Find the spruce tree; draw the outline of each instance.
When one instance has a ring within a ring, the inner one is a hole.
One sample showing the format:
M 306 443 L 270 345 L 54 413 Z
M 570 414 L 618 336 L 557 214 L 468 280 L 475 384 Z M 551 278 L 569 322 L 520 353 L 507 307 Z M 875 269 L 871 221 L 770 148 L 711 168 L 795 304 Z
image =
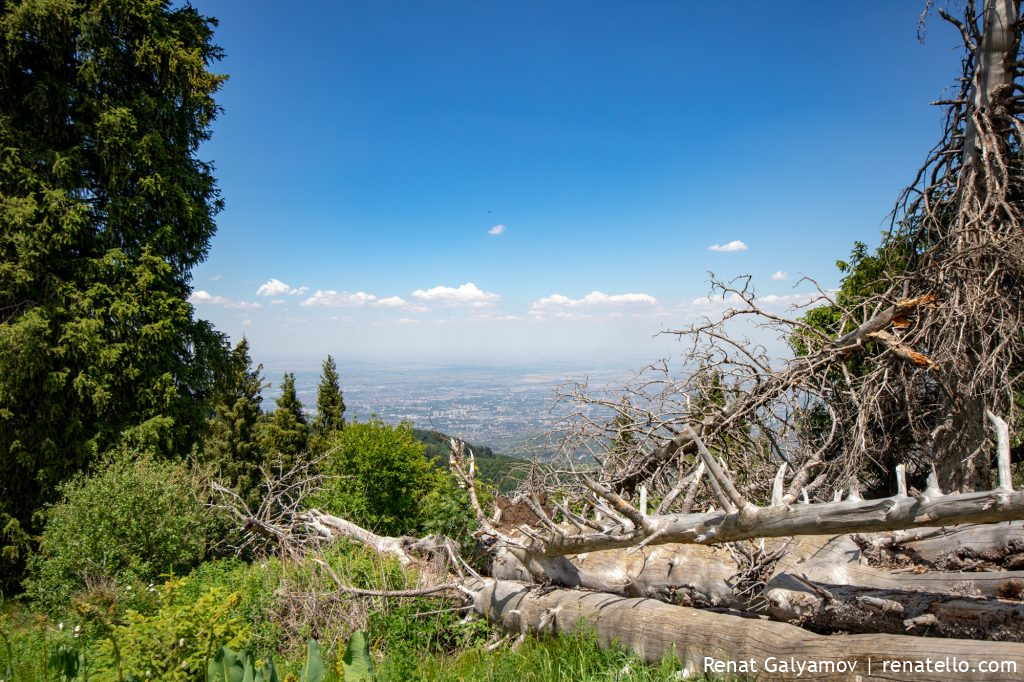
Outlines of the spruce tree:
M 259 466 L 265 461 L 258 439 L 258 428 L 262 412 L 261 408 L 263 383 L 262 364 L 253 368 L 247 340 L 243 337 L 232 352 L 228 370 L 225 374 L 220 385 L 213 415 L 210 420 L 210 434 L 205 442 L 205 451 L 208 459 L 215 463 L 222 479 L 229 484 L 250 504 L 257 502 L 255 497 L 260 480 Z
M 331 433 L 344 429 L 344 420 L 345 404 L 339 382 L 339 377 L 335 361 L 329 354 L 322 364 L 322 377 L 318 388 L 317 407 L 317 413 L 312 425 L 312 434 L 316 440 L 321 441 Z
M 282 380 L 281 391 L 276 401 L 277 408 L 263 425 L 262 442 L 267 456 L 275 467 L 286 469 L 296 462 L 298 458 L 306 452 L 309 433 L 306 419 L 295 389 L 295 378 L 293 373 L 285 373 Z
M 208 70 L 223 52 L 211 41 L 214 21 L 187 4 L 180 6 L 161 0 L 13 0 L 0 3 L 0 263 L 0 511 L 0 591 L 16 585 L 32 538 L 40 532 L 38 509 L 55 499 L 58 485 L 122 439 L 168 455 L 186 454 L 202 433 L 209 411 L 215 367 L 227 357 L 225 340 L 209 324 L 195 319 L 189 302 L 191 269 L 206 257 L 221 202 L 210 164 L 196 157 L 219 109 L 213 98 L 225 78 Z

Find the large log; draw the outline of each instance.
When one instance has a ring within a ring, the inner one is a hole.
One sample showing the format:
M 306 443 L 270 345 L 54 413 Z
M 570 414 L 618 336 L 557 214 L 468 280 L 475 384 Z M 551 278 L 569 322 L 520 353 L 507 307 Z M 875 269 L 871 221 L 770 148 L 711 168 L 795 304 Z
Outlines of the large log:
M 879 632 L 927 634 L 931 636 L 1024 641 L 1024 602 L 1020 601 L 1024 586 L 1024 572 L 999 570 L 967 572 L 927 571 L 920 564 L 897 569 L 868 565 L 863 560 L 862 545 L 866 540 L 845 535 L 832 538 L 821 545 L 822 538 L 797 538 L 795 555 L 806 554 L 807 549 L 821 546 L 808 560 L 800 562 L 784 559 L 767 585 L 764 594 L 771 617 L 820 631 Z M 946 555 L 962 544 L 972 543 L 973 550 L 995 557 L 1000 547 L 1012 546 L 1013 529 L 1003 527 L 1001 533 L 977 533 L 981 529 L 973 526 L 931 536 L 911 544 L 926 543 L 927 551 L 937 556 Z
M 730 581 L 737 567 L 725 548 L 696 545 L 661 545 L 636 551 L 624 550 L 600 551 L 568 557 L 531 557 L 531 572 L 510 552 L 500 553 L 491 566 L 491 575 L 497 579 L 532 581 L 564 587 L 575 587 L 631 597 L 648 597 L 674 604 L 701 607 L 743 608 L 743 601 L 734 591 Z
M 1019 680 L 1024 669 L 1024 644 L 887 635 L 822 636 L 785 623 L 712 613 L 653 600 L 561 589 L 551 590 L 517 582 L 488 580 L 475 585 L 474 611 L 512 632 L 571 633 L 585 628 L 593 631 L 601 644 L 624 646 L 652 663 L 674 654 L 687 662 L 693 675 L 726 671 L 757 679 L 850 680 L 880 679 L 901 680 Z M 996 672 L 981 672 L 992 661 L 1004 668 Z

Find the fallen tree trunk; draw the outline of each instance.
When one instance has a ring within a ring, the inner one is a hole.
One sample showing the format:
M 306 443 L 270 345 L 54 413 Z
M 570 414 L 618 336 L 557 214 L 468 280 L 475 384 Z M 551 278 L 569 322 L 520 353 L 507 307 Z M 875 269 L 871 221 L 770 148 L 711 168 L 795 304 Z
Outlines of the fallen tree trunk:
M 534 580 L 563 587 L 576 587 L 631 597 L 647 597 L 674 604 L 699 607 L 744 608 L 744 602 L 729 583 L 737 568 L 729 553 L 724 548 L 695 545 L 662 545 L 633 552 L 626 550 L 610 550 L 565 557 L 532 557 L 532 575 L 512 553 L 501 553 L 491 565 L 491 577 L 505 580 Z
M 805 550 L 821 546 L 806 562 L 783 560 L 765 589 L 764 595 L 771 617 L 818 631 L 913 633 L 935 636 L 1017 641 L 1024 641 L 1024 572 L 1003 570 L 968 572 L 927 571 L 920 565 L 894 568 L 865 565 L 861 546 L 870 540 L 846 535 L 830 539 L 822 545 L 821 538 L 800 538 L 795 542 Z M 946 554 L 979 529 L 973 526 L 927 538 L 929 552 Z M 987 533 L 988 543 L 974 542 L 974 550 L 994 554 L 1012 533 L 1005 529 L 1002 533 Z
M 496 580 L 476 585 L 473 605 L 476 612 L 512 632 L 566 633 L 592 629 L 601 644 L 624 646 L 653 663 L 673 654 L 686 662 L 693 678 L 705 673 L 728 672 L 759 679 L 844 680 L 881 679 L 904 680 L 920 669 L 911 679 L 932 680 L 1017 680 L 1024 669 L 1024 644 L 887 635 L 822 636 L 788 624 L 714 613 L 645 599 L 560 589 L 545 591 L 524 583 Z M 997 672 L 984 671 L 991 661 L 996 663 Z

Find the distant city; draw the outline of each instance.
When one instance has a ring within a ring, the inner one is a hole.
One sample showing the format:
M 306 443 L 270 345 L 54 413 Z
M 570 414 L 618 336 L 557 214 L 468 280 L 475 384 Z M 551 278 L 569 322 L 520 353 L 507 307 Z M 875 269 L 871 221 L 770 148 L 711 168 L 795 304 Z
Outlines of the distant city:
M 367 420 L 373 414 L 387 423 L 412 422 L 416 428 L 435 430 L 457 436 L 471 442 L 489 446 L 498 454 L 520 457 L 543 456 L 550 448 L 546 437 L 568 408 L 556 405 L 556 388 L 570 381 L 587 378 L 592 386 L 601 386 L 631 377 L 635 367 L 574 368 L 562 365 L 537 366 L 511 365 L 492 366 L 346 363 L 338 361 L 347 419 Z M 320 369 L 294 369 L 298 396 L 308 412 L 314 412 Z M 277 366 L 265 369 L 265 378 L 272 384 L 264 393 L 264 410 L 273 410 L 283 372 L 293 370 Z

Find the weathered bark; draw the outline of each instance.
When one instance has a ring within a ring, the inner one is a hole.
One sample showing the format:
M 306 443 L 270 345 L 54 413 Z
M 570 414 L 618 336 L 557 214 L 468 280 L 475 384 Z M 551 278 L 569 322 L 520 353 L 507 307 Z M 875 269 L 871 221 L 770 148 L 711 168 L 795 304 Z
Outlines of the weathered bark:
M 1016 24 L 1019 14 L 1019 2 L 1015 0 L 985 0 L 983 14 L 983 36 L 975 56 L 977 60 L 976 77 L 971 94 L 973 113 L 978 114 L 988 114 L 993 106 L 1011 95 L 1015 74 L 1016 49 L 1020 31 Z M 971 121 L 967 126 L 964 148 L 964 166 L 972 164 L 978 157 L 978 139 L 981 134 L 975 122 Z
M 931 636 L 1024 641 L 1024 602 L 1019 601 L 1024 588 L 1024 571 L 995 571 L 961 572 L 923 571 L 921 565 L 894 569 L 863 564 L 862 546 L 849 535 L 833 538 L 821 545 L 822 538 L 799 538 L 796 544 L 805 548 L 822 547 L 805 562 L 781 560 L 764 593 L 770 615 L 777 620 L 793 622 L 818 631 L 878 632 L 927 634 Z M 927 551 L 940 558 L 959 546 L 961 538 L 969 539 L 977 527 L 971 527 L 918 541 L 927 543 Z M 994 553 L 1009 533 L 987 534 L 988 543 L 974 541 L 976 551 Z M 944 540 L 944 548 L 937 544 L 938 539 Z
M 941 529 L 918 529 L 912 534 L 897 534 L 855 538 L 851 536 L 801 536 L 789 543 L 762 595 L 772 618 L 824 631 L 926 632 L 932 635 L 1021 641 L 1024 637 L 1024 605 L 995 599 L 1019 599 L 1024 591 L 1024 571 L 945 572 L 882 568 L 864 564 L 862 545 L 882 546 L 898 542 L 904 550 L 940 561 L 956 548 L 983 556 L 1024 540 L 1024 524 L 993 526 L 969 526 L 945 532 Z M 494 578 L 593 590 L 626 597 L 644 597 L 678 605 L 746 610 L 760 602 L 761 595 L 737 593 L 735 559 L 724 548 L 685 544 L 648 547 L 637 550 L 606 550 L 567 557 L 534 555 L 499 547 L 489 571 Z M 312 510 L 306 520 L 326 540 L 342 537 L 361 543 L 383 555 L 396 557 L 405 567 L 447 551 L 444 539 L 380 536 L 340 518 Z
M 932 526 L 1024 520 L 1024 492 L 1015 492 L 1012 487 L 1008 425 L 994 413 L 987 413 L 997 435 L 998 485 L 991 491 L 943 494 L 933 470 L 924 493 L 908 489 L 903 465 L 896 466 L 897 495 L 868 501 L 861 498 L 859 482 L 853 477 L 847 499 L 831 503 L 789 504 L 781 493 L 785 463 L 775 480 L 772 507 L 759 507 L 747 501 L 692 427 L 687 426 L 683 431 L 693 442 L 708 473 L 716 499 L 723 511 L 646 515 L 609 487 L 584 475 L 578 477 L 591 494 L 587 502 L 609 519 L 604 522 L 589 521 L 560 506 L 561 512 L 573 526 L 559 526 L 538 506 L 541 523 L 536 527 L 520 526 L 525 538 L 516 551 L 527 566 L 530 556 L 565 556 L 612 549 L 674 543 L 715 544 L 750 539 L 810 535 L 878 532 Z M 508 545 L 509 540 L 484 521 L 480 523 L 487 533 Z
M 735 664 L 746 663 L 750 679 L 867 680 L 869 660 L 871 678 L 901 680 L 910 678 L 906 673 L 890 671 L 892 662 L 932 662 L 932 673 L 912 675 L 913 680 L 1017 680 L 1024 669 L 1024 644 L 887 635 L 821 636 L 788 624 L 720 614 L 644 599 L 568 590 L 538 590 L 535 586 L 509 581 L 487 581 L 475 587 L 474 611 L 512 632 L 568 633 L 584 628 L 594 631 L 601 644 L 624 646 L 652 663 L 672 654 L 688 662 L 695 677 L 705 671 L 706 658 Z M 781 671 L 778 664 L 791 658 L 800 663 L 832 664 L 831 670 Z M 979 664 L 998 660 L 1013 665 L 1010 671 L 981 674 Z M 969 671 L 935 671 L 935 662 L 948 666 L 955 659 Z M 842 661 L 848 668 L 840 672 L 835 666 Z
M 724 548 L 695 545 L 663 545 L 634 552 L 627 550 L 600 551 L 568 557 L 532 557 L 533 575 L 512 553 L 502 553 L 491 565 L 491 576 L 504 580 L 535 581 L 565 587 L 575 587 L 631 597 L 647 597 L 674 604 L 699 607 L 714 607 L 743 608 L 743 603 L 728 582 L 737 569 L 729 553 Z
M 407 568 L 418 561 L 430 559 L 439 554 L 448 553 L 450 540 L 431 536 L 421 538 L 410 536 L 391 537 L 378 535 L 347 520 L 314 509 L 304 513 L 303 522 L 317 533 L 320 538 L 328 542 L 343 538 L 359 543 L 375 551 L 382 556 L 390 556 L 396 558 L 403 567 Z
M 998 522 L 1024 519 L 1024 493 L 998 488 L 992 491 L 945 495 L 933 489 L 917 497 L 901 495 L 865 501 L 857 497 L 831 503 L 785 505 L 760 508 L 749 505 L 735 512 L 717 511 L 708 513 L 668 515 L 644 517 L 644 526 L 625 525 L 616 532 L 556 533 L 540 528 L 534 533 L 544 541 L 527 545 L 532 553 L 548 556 L 569 555 L 611 549 L 672 543 L 720 543 L 751 539 L 789 536 L 879 532 L 927 526 Z

